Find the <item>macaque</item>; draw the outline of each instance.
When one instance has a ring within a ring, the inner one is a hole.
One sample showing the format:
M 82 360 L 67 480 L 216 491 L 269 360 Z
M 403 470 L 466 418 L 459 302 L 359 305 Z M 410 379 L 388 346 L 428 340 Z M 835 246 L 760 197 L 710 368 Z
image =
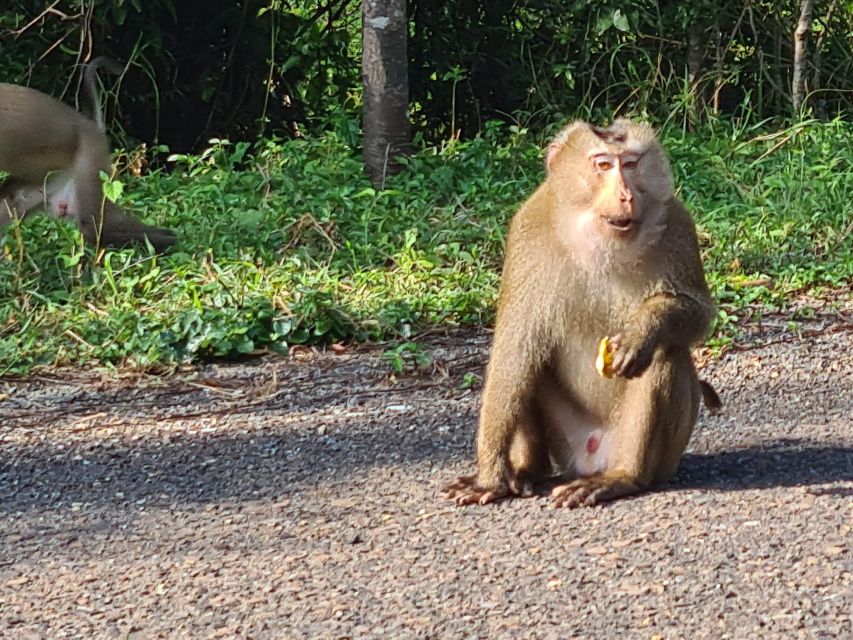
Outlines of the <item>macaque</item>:
M 506 497 L 532 495 L 536 483 L 552 482 L 551 501 L 557 507 L 589 506 L 642 491 L 673 476 L 696 422 L 701 397 L 712 410 L 720 407 L 719 397 L 710 385 L 699 380 L 689 349 L 705 338 L 715 311 L 704 277 L 694 225 L 686 209 L 675 196 L 670 165 L 651 128 L 621 118 L 605 129 L 578 121 L 565 128 L 547 148 L 547 178 L 516 214 L 510 225 L 491 356 L 487 370 L 477 438 L 477 473 L 449 483 L 442 491 L 459 505 L 490 503 Z M 603 337 L 609 349 L 607 377 L 596 370 L 596 352 Z
M 35 209 L 43 208 L 52 216 L 71 219 L 78 225 L 85 240 L 91 244 L 118 247 L 147 239 L 158 253 L 174 244 L 176 237 L 171 230 L 147 225 L 123 212 L 120 207 L 103 197 L 100 171 L 110 173 L 111 168 L 109 147 L 103 131 L 99 105 L 94 85 L 94 69 L 105 62 L 99 59 L 90 64 L 84 78 L 84 87 L 91 95 L 94 120 L 88 119 L 69 106 L 37 90 L 17 85 L 0 83 L 0 171 L 9 175 L 0 186 L 0 227 L 7 225 L 13 217 L 23 217 Z

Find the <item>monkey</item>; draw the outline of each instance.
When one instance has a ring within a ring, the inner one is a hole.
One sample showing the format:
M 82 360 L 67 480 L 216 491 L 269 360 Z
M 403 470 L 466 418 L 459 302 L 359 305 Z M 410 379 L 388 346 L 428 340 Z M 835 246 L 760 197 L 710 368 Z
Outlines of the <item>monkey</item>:
M 491 353 L 487 368 L 476 442 L 477 474 L 459 477 L 441 490 L 458 505 L 487 504 L 505 498 L 531 496 L 536 484 L 549 483 L 553 507 L 591 506 L 645 490 L 672 477 L 697 421 L 700 398 L 714 411 L 722 404 L 714 388 L 698 378 L 690 348 L 705 339 L 715 310 L 704 276 L 694 224 L 688 211 L 675 195 L 671 167 L 654 131 L 645 124 L 618 118 L 607 129 L 577 120 L 563 129 L 546 149 L 546 178 L 513 216 L 509 228 Z M 614 346 L 610 378 L 603 377 L 595 368 L 596 345 L 607 336 Z
M 16 184 L 14 180 L 7 180 L 4 186 L 9 200 L 14 203 L 16 211 L 26 213 L 46 203 L 48 213 L 54 217 L 61 219 L 69 216 L 69 205 L 74 197 L 74 184 L 68 175 L 61 172 L 53 172 L 46 177 L 44 184 L 37 188 L 29 185 Z M 100 132 L 106 132 L 97 87 L 97 70 L 102 67 L 114 74 L 120 74 L 123 68 L 114 60 L 104 55 L 87 62 L 82 75 L 82 84 L 84 99 L 88 104 L 91 119 L 95 121 Z
M 162 252 L 174 244 L 176 237 L 172 230 L 148 225 L 124 213 L 120 207 L 103 197 L 100 172 L 110 173 L 111 166 L 109 146 L 102 130 L 103 125 L 94 84 L 94 69 L 105 62 L 99 58 L 87 67 L 84 83 L 92 101 L 94 120 L 87 118 L 69 106 L 35 89 L 12 84 L 0 83 L 0 173 L 8 175 L 0 187 L 0 227 L 6 226 L 13 217 L 24 217 L 32 211 L 44 207 L 50 215 L 72 220 L 77 224 L 85 240 L 95 246 L 121 247 L 147 239 L 157 252 Z

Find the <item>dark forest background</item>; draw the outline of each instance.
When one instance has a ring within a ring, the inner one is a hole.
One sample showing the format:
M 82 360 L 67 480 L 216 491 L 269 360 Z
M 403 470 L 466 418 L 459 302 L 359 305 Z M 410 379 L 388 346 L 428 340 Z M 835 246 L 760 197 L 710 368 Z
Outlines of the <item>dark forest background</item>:
M 765 0 L 714 2 L 594 0 L 451 0 L 443 2 L 409 1 L 408 73 L 413 132 L 427 140 L 475 136 L 492 120 L 533 125 L 558 122 L 576 114 L 596 118 L 627 110 L 662 123 L 675 122 L 691 128 L 709 117 L 789 121 L 805 112 L 826 120 L 850 112 L 853 101 L 853 3 L 848 0 L 806 3 Z M 49 3 L 30 0 L 7 0 L 0 11 L 0 80 L 32 85 L 49 93 L 73 99 L 77 78 L 68 76 L 77 64 L 106 54 L 127 64 L 120 80 L 106 79 L 108 121 L 111 131 L 124 131 L 125 143 L 165 144 L 174 151 L 195 151 L 212 138 L 254 139 L 263 134 L 291 136 L 310 130 L 332 128 L 357 144 L 361 101 L 361 1 L 185 0 L 61 0 Z M 805 3 L 813 6 L 802 71 L 803 97 L 794 96 L 795 33 Z

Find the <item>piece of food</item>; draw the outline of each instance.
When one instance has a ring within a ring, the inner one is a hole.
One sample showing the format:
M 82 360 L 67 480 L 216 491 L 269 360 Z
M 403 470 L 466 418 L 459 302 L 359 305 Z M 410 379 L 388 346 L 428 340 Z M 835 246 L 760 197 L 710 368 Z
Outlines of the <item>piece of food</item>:
M 605 336 L 599 341 L 595 366 L 599 374 L 603 377 L 609 378 L 613 376 L 612 366 L 615 348 L 614 349 L 609 337 Z

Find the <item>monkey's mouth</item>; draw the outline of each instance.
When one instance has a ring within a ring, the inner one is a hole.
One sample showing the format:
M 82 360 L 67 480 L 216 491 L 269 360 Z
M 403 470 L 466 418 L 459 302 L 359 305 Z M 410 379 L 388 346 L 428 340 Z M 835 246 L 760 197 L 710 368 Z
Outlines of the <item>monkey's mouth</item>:
M 630 218 L 602 217 L 602 221 L 607 229 L 613 232 L 617 235 L 625 235 L 634 229 L 636 222 L 634 219 Z

